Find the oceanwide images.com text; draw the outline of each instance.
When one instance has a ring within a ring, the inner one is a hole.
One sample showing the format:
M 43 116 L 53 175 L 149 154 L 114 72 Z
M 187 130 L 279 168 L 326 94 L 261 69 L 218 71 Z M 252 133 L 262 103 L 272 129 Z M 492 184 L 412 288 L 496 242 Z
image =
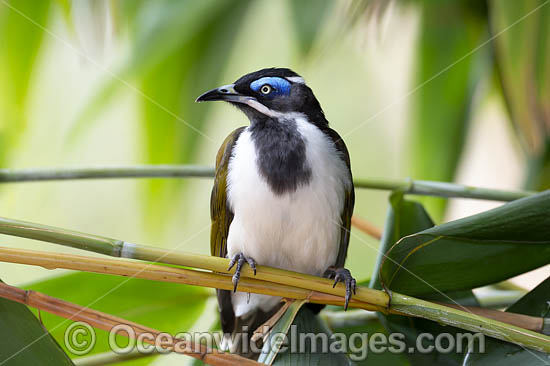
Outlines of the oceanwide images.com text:
M 144 333 L 136 334 L 133 328 L 126 324 L 119 324 L 111 329 L 108 336 L 108 343 L 111 350 L 119 355 L 137 351 L 142 354 L 179 352 L 192 353 L 202 352 L 192 344 L 200 344 L 208 349 L 229 349 L 243 353 L 255 353 L 268 352 L 272 349 L 279 349 L 279 353 L 292 352 L 290 353 L 346 354 L 354 361 L 366 360 L 370 352 L 376 354 L 387 352 L 398 354 L 412 353 L 425 354 L 436 352 L 444 354 L 455 353 L 462 353 L 467 350 L 477 353 L 485 353 L 485 336 L 480 333 L 419 333 L 414 341 L 406 340 L 404 333 L 352 333 L 348 334 L 340 333 L 300 333 L 295 325 L 291 326 L 288 333 L 271 333 L 266 339 L 267 346 L 259 347 L 250 338 L 249 333 L 242 333 L 231 335 L 214 332 L 184 332 L 172 335 L 168 333 Z M 74 354 L 82 356 L 93 351 L 97 340 L 94 328 L 83 322 L 74 322 L 66 328 L 64 340 L 68 350 Z M 265 335 L 270 329 L 265 329 Z

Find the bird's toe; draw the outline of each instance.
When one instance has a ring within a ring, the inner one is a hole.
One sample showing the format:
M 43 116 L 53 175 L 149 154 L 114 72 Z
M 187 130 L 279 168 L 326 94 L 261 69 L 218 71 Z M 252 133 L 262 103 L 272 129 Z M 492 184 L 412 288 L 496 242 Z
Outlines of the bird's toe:
M 231 259 L 229 264 L 228 271 L 236 265 L 235 272 L 232 278 L 232 282 L 234 285 L 234 291 L 235 293 L 240 279 L 242 267 L 245 262 L 249 264 L 253 271 L 255 276 L 256 272 L 256 263 L 254 259 L 245 255 L 242 253 L 236 253 Z
M 342 282 L 345 287 L 345 300 L 344 309 L 347 310 L 350 299 L 351 301 L 352 293 L 356 295 L 356 280 L 352 276 L 349 270 L 345 268 L 341 268 L 329 267 L 325 273 L 328 278 L 334 278 L 333 288 L 336 286 L 338 282 Z

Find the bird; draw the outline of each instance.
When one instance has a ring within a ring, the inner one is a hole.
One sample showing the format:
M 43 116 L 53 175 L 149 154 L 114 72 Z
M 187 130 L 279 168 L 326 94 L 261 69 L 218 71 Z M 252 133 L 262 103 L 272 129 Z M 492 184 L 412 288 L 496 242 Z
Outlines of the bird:
M 225 139 L 216 156 L 215 178 L 211 196 L 211 255 L 230 259 L 229 270 L 236 267 L 232 278 L 234 290 L 216 290 L 223 333 L 230 334 L 246 329 L 254 330 L 272 316 L 281 306 L 281 298 L 258 294 L 249 294 L 237 291 L 242 268 L 247 263 L 256 275 L 256 265 L 264 265 L 334 279 L 334 285 L 341 281 L 346 287 L 345 310 L 356 287 L 356 281 L 344 266 L 350 237 L 350 228 L 355 198 L 349 155 L 346 145 L 337 132 L 331 129 L 319 102 L 303 78 L 289 68 L 267 68 L 241 76 L 236 82 L 207 91 L 197 98 L 196 102 L 225 101 L 236 107 L 248 117 L 250 124 L 235 130 Z

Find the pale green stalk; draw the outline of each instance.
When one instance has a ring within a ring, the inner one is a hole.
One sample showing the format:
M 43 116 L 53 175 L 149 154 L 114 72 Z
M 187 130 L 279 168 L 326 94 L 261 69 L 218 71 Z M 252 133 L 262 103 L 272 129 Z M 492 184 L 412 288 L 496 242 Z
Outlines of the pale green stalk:
M 0 218 L 0 233 L 15 236 L 39 240 L 85 250 L 116 257 L 135 259 L 202 269 L 222 273 L 229 273 L 227 259 L 159 248 L 131 243 L 116 239 L 73 231 L 50 226 L 15 220 Z M 241 272 L 242 277 L 246 277 L 268 281 L 280 284 L 313 290 L 324 293 L 340 296 L 344 295 L 344 285 L 338 284 L 334 289 L 331 281 L 324 278 L 262 266 L 258 266 L 258 272 L 255 276 L 250 267 L 246 266 Z M 388 298 L 386 294 L 366 288 L 359 288 L 354 298 L 373 305 L 378 309 L 383 311 L 388 302 Z
M 543 352 L 550 353 L 550 337 L 541 333 L 529 331 L 519 327 L 449 307 L 397 293 L 392 293 L 391 302 L 391 310 L 403 313 L 409 315 L 423 318 L 474 332 L 479 332 L 491 337 L 516 344 Z
M 215 168 L 207 166 L 181 165 L 139 165 L 137 166 L 106 166 L 71 168 L 45 168 L 23 169 L 0 169 L 0 183 L 41 181 L 62 180 L 91 179 L 147 178 L 158 178 L 213 177 Z M 355 188 L 397 191 L 401 191 L 408 194 L 437 196 L 451 198 L 451 197 L 468 198 L 503 201 L 510 201 L 534 194 L 534 192 L 524 191 L 510 191 L 467 186 L 451 183 L 403 179 L 372 178 L 368 179 L 354 179 Z

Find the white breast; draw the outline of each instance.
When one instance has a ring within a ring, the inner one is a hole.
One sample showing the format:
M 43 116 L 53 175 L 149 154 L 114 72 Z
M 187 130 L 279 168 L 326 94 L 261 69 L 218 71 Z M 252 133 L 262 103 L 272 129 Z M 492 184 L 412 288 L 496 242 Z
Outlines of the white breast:
M 272 192 L 266 180 L 260 175 L 256 162 L 256 151 L 248 129 L 242 132 L 234 148 L 232 157 L 229 163 L 227 188 L 228 192 L 228 201 L 235 215 L 229 230 L 228 243 L 228 257 L 241 252 L 255 259 L 258 264 L 266 265 L 321 276 L 327 268 L 335 263 L 339 248 L 341 217 L 344 202 L 345 190 L 351 183 L 349 172 L 339 153 L 328 138 L 315 126 L 302 119 L 297 119 L 297 127 L 305 142 L 307 159 L 312 173 L 309 183 L 298 188 L 295 192 L 277 195 Z M 249 304 L 246 300 L 246 294 L 234 294 L 233 303 L 236 316 L 242 316 L 257 307 L 267 310 L 276 304 L 280 299 L 261 295 L 252 296 Z

